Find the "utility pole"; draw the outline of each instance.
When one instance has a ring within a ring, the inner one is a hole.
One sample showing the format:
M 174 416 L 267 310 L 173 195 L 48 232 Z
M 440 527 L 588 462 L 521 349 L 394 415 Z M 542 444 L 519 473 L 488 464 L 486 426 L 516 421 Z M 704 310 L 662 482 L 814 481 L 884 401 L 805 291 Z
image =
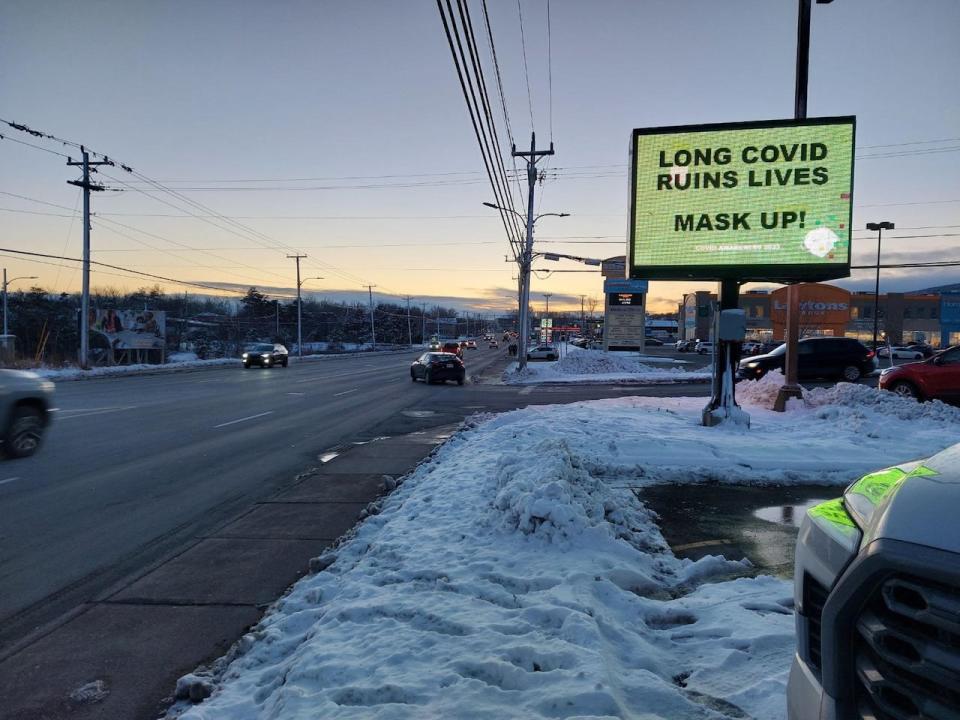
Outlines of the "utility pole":
M 787 293 L 787 307 L 785 335 L 786 350 L 784 362 L 785 376 L 785 383 L 779 390 L 773 409 L 781 412 L 785 411 L 787 401 L 792 398 L 802 398 L 802 390 L 798 381 L 798 353 L 800 313 L 799 287 L 796 283 L 788 285 Z M 807 95 L 808 87 L 810 30 L 812 0 L 798 0 L 798 15 L 797 48 L 795 76 L 795 119 L 800 120 L 807 118 Z M 829 4 L 833 0 L 816 0 L 817 4 Z
M 543 293 L 546 302 L 545 307 L 545 315 L 549 316 L 549 300 L 553 293 Z
M 275 334 L 279 341 L 280 333 L 280 312 L 279 299 L 275 299 L 276 311 L 276 329 Z
M 517 151 L 515 146 L 512 147 L 512 157 L 526 157 L 527 167 L 528 191 L 528 201 L 526 225 L 526 237 L 522 254 L 519 259 L 521 283 L 520 312 L 520 326 L 518 351 L 519 369 L 524 369 L 527 364 L 527 354 L 529 334 L 529 309 L 530 277 L 533 253 L 534 201 L 535 186 L 537 179 L 536 163 L 541 157 L 554 155 L 554 149 L 552 141 L 549 150 L 536 150 L 535 132 L 531 132 L 531 147 L 529 152 Z
M 377 285 L 367 285 L 368 289 L 369 297 L 370 325 L 371 325 L 372 342 L 373 350 L 376 351 L 376 341 L 374 317 L 374 309 L 372 295 L 372 289 Z
M 580 327 L 581 336 L 585 336 L 585 321 L 584 304 L 586 295 L 582 294 L 580 295 L 581 303 L 581 329 Z
M 80 344 L 78 361 L 81 368 L 87 369 L 89 364 L 88 358 L 89 352 L 89 321 L 90 287 L 90 191 L 105 191 L 104 185 L 90 182 L 90 168 L 102 165 L 113 165 L 113 162 L 108 160 L 93 162 L 89 161 L 89 152 L 81 145 L 82 161 L 74 161 L 68 157 L 67 166 L 78 166 L 83 168 L 83 180 L 66 181 L 83 189 L 83 242 L 82 265 L 82 290 L 80 336 Z
M 412 339 L 412 335 L 411 314 L 410 306 L 411 296 L 407 295 L 406 297 L 407 303 L 407 313 L 408 335 L 408 345 L 413 346 Z
M 422 303 L 421 312 L 421 343 L 426 344 L 425 336 L 426 318 L 426 303 Z
M 287 259 L 295 259 L 297 272 L 297 341 L 298 347 L 297 352 L 298 358 L 302 356 L 302 313 L 301 290 L 302 283 L 300 277 L 300 260 L 308 256 L 298 254 L 296 255 L 287 255 Z

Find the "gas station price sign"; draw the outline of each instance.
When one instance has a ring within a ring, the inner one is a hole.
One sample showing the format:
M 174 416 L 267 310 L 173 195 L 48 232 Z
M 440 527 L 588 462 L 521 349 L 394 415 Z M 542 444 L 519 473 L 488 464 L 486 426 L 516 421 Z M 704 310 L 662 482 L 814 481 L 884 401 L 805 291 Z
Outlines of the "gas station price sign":
M 853 188 L 855 117 L 834 117 L 809 119 L 640 129 L 633 131 L 631 149 L 630 220 L 628 254 L 630 277 L 655 279 L 822 280 L 849 276 Z
M 641 293 L 608 293 L 608 304 L 611 306 L 640 306 L 644 304 L 644 295 Z

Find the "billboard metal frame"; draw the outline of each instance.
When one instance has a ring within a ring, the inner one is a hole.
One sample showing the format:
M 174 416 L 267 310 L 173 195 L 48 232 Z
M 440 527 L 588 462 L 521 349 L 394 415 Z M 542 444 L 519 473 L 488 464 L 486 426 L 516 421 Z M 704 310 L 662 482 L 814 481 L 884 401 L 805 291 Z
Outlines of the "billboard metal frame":
M 856 116 L 832 116 L 803 119 L 789 119 L 659 127 L 635 129 L 631 132 L 630 152 L 629 222 L 627 256 L 627 274 L 628 278 L 666 280 L 736 280 L 742 282 L 768 281 L 781 283 L 810 282 L 849 277 L 852 239 L 853 198 L 856 137 Z M 847 244 L 846 262 L 826 264 L 712 265 L 647 266 L 637 267 L 634 263 L 634 251 L 636 238 L 637 168 L 636 146 L 638 136 L 647 135 L 689 133 L 734 130 L 759 130 L 773 128 L 849 124 L 852 130 L 849 216 L 847 226 L 850 230 L 850 240 Z

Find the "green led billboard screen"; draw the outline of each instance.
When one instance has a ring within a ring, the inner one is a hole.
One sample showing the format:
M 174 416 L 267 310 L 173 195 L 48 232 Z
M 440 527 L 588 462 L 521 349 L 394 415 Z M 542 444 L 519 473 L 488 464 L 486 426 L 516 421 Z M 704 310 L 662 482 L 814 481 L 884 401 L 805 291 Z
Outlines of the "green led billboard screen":
M 657 279 L 819 280 L 849 276 L 855 122 L 853 117 L 830 118 L 659 128 L 635 130 L 632 138 L 631 215 L 628 253 L 631 277 Z

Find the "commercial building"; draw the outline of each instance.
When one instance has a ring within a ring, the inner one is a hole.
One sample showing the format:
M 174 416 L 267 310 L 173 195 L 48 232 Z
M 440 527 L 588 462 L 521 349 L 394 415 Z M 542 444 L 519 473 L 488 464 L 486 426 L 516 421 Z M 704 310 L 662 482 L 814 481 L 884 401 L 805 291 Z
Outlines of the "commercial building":
M 948 346 L 960 343 L 960 293 L 886 293 L 879 296 L 877 317 L 878 331 L 894 345 L 925 342 L 935 346 Z M 864 341 L 873 339 L 875 298 L 872 292 L 853 292 L 825 283 L 800 283 L 800 336 L 828 335 L 854 337 Z M 739 306 L 746 312 L 748 339 L 779 341 L 784 339 L 787 303 L 785 287 L 772 291 L 754 290 L 741 293 Z M 678 320 L 682 339 L 708 339 L 711 335 L 716 295 L 705 291 L 685 294 L 678 311 Z

